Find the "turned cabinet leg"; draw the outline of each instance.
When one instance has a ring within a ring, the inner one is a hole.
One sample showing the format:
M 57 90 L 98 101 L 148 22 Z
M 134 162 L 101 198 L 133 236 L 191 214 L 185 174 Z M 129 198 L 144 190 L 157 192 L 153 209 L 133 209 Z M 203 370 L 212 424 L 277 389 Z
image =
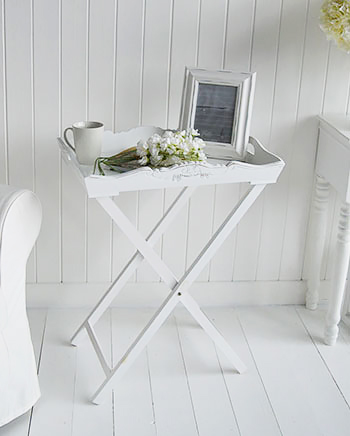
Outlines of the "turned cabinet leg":
M 325 241 L 327 222 L 327 209 L 329 197 L 329 189 L 330 185 L 321 176 L 316 176 L 315 192 L 314 196 L 310 226 L 310 231 L 309 244 L 307 252 L 307 264 L 309 268 L 308 275 L 306 299 L 306 308 L 313 310 L 317 308 L 319 296 L 320 273 Z
M 326 316 L 325 343 L 328 345 L 332 345 L 336 342 L 339 330 L 338 326 L 341 316 L 341 309 L 345 287 L 349 261 L 350 251 L 350 206 L 348 203 L 344 203 L 341 208 L 340 213 L 339 225 L 335 253 L 334 268 L 332 276 L 328 311 Z

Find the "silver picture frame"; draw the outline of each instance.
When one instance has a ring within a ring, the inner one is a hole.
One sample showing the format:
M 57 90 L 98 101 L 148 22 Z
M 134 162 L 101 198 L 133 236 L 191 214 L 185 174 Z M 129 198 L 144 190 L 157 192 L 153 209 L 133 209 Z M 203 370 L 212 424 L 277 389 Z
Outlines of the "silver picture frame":
M 239 72 L 224 70 L 211 70 L 186 67 L 179 124 L 179 129 L 193 128 L 198 130 L 201 138 L 206 142 L 206 154 L 212 158 L 245 160 L 248 144 L 255 86 L 256 72 Z

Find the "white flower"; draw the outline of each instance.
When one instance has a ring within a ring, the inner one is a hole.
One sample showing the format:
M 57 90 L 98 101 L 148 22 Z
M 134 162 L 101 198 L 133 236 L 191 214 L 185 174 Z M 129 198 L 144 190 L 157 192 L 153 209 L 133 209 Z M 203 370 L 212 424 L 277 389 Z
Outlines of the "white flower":
M 151 136 L 147 141 L 149 145 L 154 145 L 159 144 L 159 143 L 161 140 L 161 138 L 159 134 L 155 134 Z
M 169 166 L 186 161 L 205 161 L 206 157 L 203 149 L 205 144 L 198 136 L 198 131 L 193 129 L 188 129 L 180 132 L 168 130 L 161 136 L 157 134 L 152 135 L 147 141 L 142 140 L 138 142 L 136 149 L 138 155 L 140 159 L 138 161 L 141 166 L 148 165 L 148 164 L 154 167 Z
M 320 26 L 327 36 L 327 38 L 333 40 L 339 48 L 349 53 L 350 51 L 350 0 L 325 0 L 321 8 L 320 22 Z
M 176 156 L 170 156 L 167 158 L 162 162 L 163 166 L 168 167 L 166 166 L 171 166 L 176 164 L 180 164 L 182 161 L 180 157 Z
M 168 130 L 164 132 L 163 137 L 166 138 L 172 138 L 174 136 L 174 132 L 170 131 L 172 130 Z
M 197 129 L 193 129 L 192 127 L 191 132 L 192 136 L 199 136 L 199 133 Z
M 194 137 L 193 143 L 193 147 L 197 150 L 198 150 L 205 147 L 205 144 L 203 140 L 197 137 L 195 139 Z
M 157 154 L 153 154 L 155 155 L 151 155 L 150 160 L 151 165 L 156 166 L 160 165 L 158 164 L 162 161 L 163 157 Z
M 140 140 L 137 144 L 136 151 L 138 156 L 142 157 L 147 156 L 149 147 L 148 146 L 147 142 Z
M 149 162 L 149 160 L 147 156 L 142 156 L 138 161 L 138 163 L 142 166 L 144 166 L 148 164 Z

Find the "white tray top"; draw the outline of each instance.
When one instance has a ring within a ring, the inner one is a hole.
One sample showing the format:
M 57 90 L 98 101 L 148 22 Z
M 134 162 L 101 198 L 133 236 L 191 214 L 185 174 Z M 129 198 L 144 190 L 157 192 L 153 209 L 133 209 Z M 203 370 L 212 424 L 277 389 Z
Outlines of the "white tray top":
M 73 151 L 67 146 L 62 138 L 57 138 L 64 159 L 68 165 L 72 167 L 85 187 L 89 198 L 117 196 L 120 192 L 188 186 L 247 182 L 254 184 L 266 184 L 275 183 L 284 166 L 284 162 L 277 156 L 269 152 L 254 138 L 250 137 L 250 149 L 244 162 L 231 160 L 231 161 L 209 159 L 204 163 L 193 162 L 176 165 L 166 168 L 153 169 L 149 167 L 142 167 L 138 169 L 120 173 L 105 169 L 105 176 L 96 175 L 92 174 L 93 167 L 79 164 Z M 155 133 L 163 134 L 164 130 L 156 127 L 137 127 L 126 132 L 114 133 L 110 131 L 105 131 L 102 148 L 102 156 L 111 156 L 136 144 L 141 139 L 146 139 Z
M 334 113 L 334 114 L 319 115 L 320 127 L 325 130 L 343 144 L 346 148 L 350 148 L 350 115 L 338 114 Z

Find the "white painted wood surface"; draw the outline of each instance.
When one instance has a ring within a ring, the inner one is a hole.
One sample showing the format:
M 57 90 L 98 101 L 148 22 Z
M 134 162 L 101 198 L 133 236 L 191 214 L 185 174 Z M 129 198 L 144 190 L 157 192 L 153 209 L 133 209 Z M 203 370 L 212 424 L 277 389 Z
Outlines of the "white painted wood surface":
M 113 171 L 104 168 L 104 175 L 94 173 L 94 166 L 80 165 L 74 152 L 65 142 L 62 138 L 58 138 L 58 145 L 61 151 L 63 159 L 84 187 L 89 198 L 102 198 L 116 196 L 121 192 L 136 191 L 142 191 L 155 190 L 159 191 L 164 188 L 175 188 L 187 186 L 194 186 L 217 185 L 231 183 L 240 183 L 244 182 L 248 185 L 264 185 L 276 182 L 285 164 L 279 157 L 266 150 L 256 138 L 250 136 L 249 143 L 251 151 L 247 153 L 244 161 L 208 159 L 202 162 L 184 162 L 168 167 L 153 168 L 146 166 L 124 172 Z M 147 138 L 149 134 L 164 133 L 162 128 L 141 126 L 125 132 L 118 132 L 114 134 L 109 131 L 105 132 L 102 143 L 102 154 L 119 153 L 121 144 L 125 143 L 123 148 L 134 145 L 138 138 Z M 151 228 L 149 220 L 145 218 L 144 222 Z
M 282 2 L 280 29 L 280 37 L 278 46 L 272 107 L 269 145 L 272 151 L 279 154 L 286 162 L 290 162 L 293 154 L 298 106 L 299 90 L 302 68 L 302 55 L 304 47 L 308 2 L 304 0 L 296 2 L 292 0 Z M 289 183 L 289 168 L 282 174 L 278 184 L 270 187 L 264 192 L 260 242 L 256 276 L 257 280 L 273 279 L 279 280 L 281 272 L 281 258 L 283 247 L 283 240 L 285 236 L 285 218 L 288 205 L 288 197 L 286 193 Z M 293 15 L 293 21 L 289 18 Z
M 71 349 L 67 342 L 67 337 L 75 326 L 77 314 L 73 311 L 66 315 L 63 311 L 55 311 L 48 314 L 45 329 L 45 335 L 39 373 L 39 380 L 42 396 L 36 407 L 36 412 L 31 421 L 30 431 L 48 433 L 54 428 L 57 433 L 63 435 L 68 434 L 68 430 L 72 425 L 72 416 L 74 397 L 77 355 L 75 349 Z M 49 412 L 50 409 L 54 409 L 55 413 L 51 416 Z
M 289 159 L 288 169 L 288 187 L 285 192 L 288 198 L 287 208 L 285 212 L 285 218 L 284 233 L 280 271 L 280 280 L 286 280 L 298 276 L 302 276 L 307 228 L 304 223 L 308 221 L 311 202 L 311 195 L 314 176 L 314 163 L 316 147 L 309 144 L 317 144 L 317 119 L 310 117 L 310 113 L 317 114 L 323 111 L 323 94 L 328 66 L 327 57 L 327 50 L 329 46 L 319 29 L 319 14 L 320 2 L 316 0 L 310 0 L 306 12 L 305 39 L 303 47 L 302 60 L 297 106 L 296 123 L 293 138 L 292 155 Z M 310 189 L 305 189 L 307 185 Z
M 348 434 L 350 422 L 350 385 L 348 376 L 350 337 L 348 329 L 341 328 L 337 347 L 327 347 L 322 341 L 325 310 L 309 311 L 302 307 L 249 307 L 234 309 L 206 308 L 207 317 L 230 339 L 232 345 L 244 357 L 249 369 L 243 377 L 232 371 L 226 358 L 216 349 L 211 341 L 184 311 L 180 310 L 169 320 L 122 380 L 119 387 L 103 406 L 94 406 L 85 401 L 93 383 L 103 375 L 89 342 L 78 348 L 73 348 L 66 345 L 71 330 L 76 324 L 76 320 L 85 314 L 82 310 L 53 310 L 48 312 L 39 372 L 43 397 L 33 411 L 31 425 L 28 433 L 29 413 L 9 425 L 0 429 L 0 436 L 43 436 L 49 433 L 54 436 L 76 436 L 140 434 L 147 436 L 200 436 L 217 434 L 249 436 L 257 434 L 292 436 L 336 436 Z M 151 314 L 149 309 L 112 309 L 95 328 L 103 338 L 106 355 L 110 354 L 115 362 Z M 41 343 L 46 314 L 46 310 L 34 310 L 29 316 L 34 342 Z
M 58 50 L 60 42 L 60 8 L 58 2 L 54 2 L 50 8 L 46 7 L 45 0 L 33 2 L 33 61 L 34 135 L 34 141 L 35 151 L 34 155 L 35 170 L 33 174 L 35 179 L 35 188 L 42 205 L 44 218 L 37 243 L 37 281 L 42 282 L 61 282 L 61 254 L 60 250 L 61 232 L 61 211 L 60 184 L 61 176 L 60 155 L 53 146 L 52 136 L 60 131 L 61 110 L 60 101 L 60 59 L 58 55 Z
M 5 84 L 6 80 L 6 71 L 4 68 L 0 68 L 0 101 L 3 102 L 0 106 L 0 130 L 1 134 L 0 159 L 0 183 L 4 184 L 8 182 L 8 147 L 7 124 L 7 113 L 6 109 L 7 103 L 7 96 Z M 5 38 L 5 16 L 4 5 L 1 1 L 0 16 L 0 32 L 1 36 L 0 53 L 0 58 L 3 66 L 5 64 L 6 55 Z
M 328 310 L 326 318 L 325 337 L 326 344 L 333 345 L 336 341 L 338 334 L 338 324 L 340 320 L 347 275 L 349 266 L 350 248 L 350 195 L 349 191 L 350 157 L 349 141 L 350 135 L 350 118 L 345 116 L 333 115 L 319 117 L 319 131 L 318 146 L 315 170 L 316 178 L 314 200 L 311 217 L 307 257 L 307 265 L 309 272 L 307 299 L 307 307 L 313 309 L 317 307 L 317 296 L 320 280 L 321 260 L 323 255 L 326 236 L 326 229 L 328 198 L 328 193 L 330 185 L 337 193 L 341 204 L 338 222 L 338 230 L 335 241 L 331 279 L 331 285 Z M 348 307 L 344 307 L 344 314 L 348 313 Z
M 100 0 L 88 0 L 89 12 L 87 50 L 88 55 L 87 76 L 88 80 L 87 87 L 87 118 L 94 120 L 103 120 L 106 129 L 114 129 L 114 118 L 115 64 L 114 60 L 116 39 L 114 32 L 116 20 L 116 0 L 104 0 L 102 8 Z M 110 280 L 112 274 L 111 267 L 111 261 L 106 261 L 106 256 L 111 259 L 112 222 L 101 210 L 96 203 L 88 201 L 87 208 L 87 273 L 86 280 L 92 282 L 97 282 Z
M 299 280 L 302 276 L 305 243 L 312 187 L 312 174 L 316 143 L 317 127 L 312 118 L 320 112 L 346 112 L 349 108 L 349 56 L 330 46 L 318 25 L 320 1 L 240 0 L 147 1 L 109 0 L 101 3 L 95 0 L 53 0 L 48 8 L 46 2 L 29 0 L 1 0 L 0 87 L 0 180 L 37 190 L 44 207 L 44 222 L 36 253 L 28 268 L 30 282 L 93 282 L 113 278 L 123 265 L 123 252 L 131 249 L 115 228 L 111 229 L 108 220 L 88 203 L 74 176 L 58 160 L 53 138 L 74 121 L 97 116 L 113 129 L 124 130 L 142 123 L 172 127 L 177 127 L 184 67 L 190 65 L 207 68 L 253 69 L 258 73 L 252 131 L 268 148 L 285 158 L 288 167 L 279 184 L 269 189 L 260 203 L 213 261 L 200 278 L 204 280 L 256 279 L 261 280 Z M 195 223 L 201 218 L 203 235 L 212 233 L 228 201 L 240 193 L 227 189 L 202 188 L 187 213 L 182 216 L 179 228 L 188 227 L 189 247 L 201 247 L 201 238 Z M 137 224 L 156 221 L 168 199 L 168 194 L 154 192 L 143 198 L 139 209 L 138 193 L 124 195 L 124 206 Z M 179 241 L 173 249 L 173 238 L 165 237 L 159 248 L 168 259 L 175 250 L 179 270 L 195 256 Z M 143 269 L 137 280 L 159 280 L 149 269 Z M 330 277 L 327 256 L 323 266 L 324 277 Z M 330 211 L 328 234 L 336 227 Z M 152 210 L 146 207 L 149 202 L 156 206 Z
M 238 315 L 257 366 L 281 430 L 281 434 L 293 436 L 297 434 L 304 435 L 338 435 L 347 432 L 349 408 L 332 376 L 331 372 L 320 356 L 317 349 L 293 307 L 281 307 L 274 312 L 275 308 L 247 308 L 237 310 Z M 322 327 L 317 333 L 318 337 L 322 336 Z
M 257 199 L 267 184 L 276 182 L 285 162 L 270 153 L 253 137 L 248 137 L 251 149 L 244 162 L 202 162 L 182 164 L 161 169 L 141 168 L 121 174 L 109 171 L 102 175 L 93 175 L 93 169 L 79 164 L 75 155 L 60 137 L 58 142 L 64 161 L 71 168 L 85 188 L 89 198 L 95 198 L 107 214 L 136 247 L 137 251 L 122 272 L 108 289 L 76 332 L 71 341 L 72 345 L 78 345 L 79 336 L 88 335 L 106 377 L 91 398 L 96 405 L 106 400 L 108 387 L 118 388 L 118 383 L 173 311 L 180 301 L 216 345 L 226 356 L 237 372 L 242 373 L 246 370 L 246 366 L 215 327 L 203 313 L 198 304 L 188 293 L 190 287 L 211 260 L 217 250 L 228 237 Z M 191 263 L 182 276 L 178 279 L 156 251 L 157 238 L 162 235 L 168 224 L 176 218 L 176 213 L 185 198 L 189 199 L 195 188 L 204 185 L 234 183 L 245 182 L 250 185 L 246 192 L 238 202 L 230 205 L 232 209 L 219 227 Z M 157 274 L 168 285 L 170 292 L 159 305 L 158 309 L 116 364 L 109 365 L 94 329 L 101 316 L 108 308 L 143 257 Z M 125 215 L 114 201 L 112 197 L 120 193 L 136 190 L 148 194 L 148 190 L 180 186 L 184 188 L 169 209 L 163 212 L 163 216 L 153 230 L 149 230 L 149 236 L 145 237 Z M 136 143 L 139 138 L 146 138 L 156 132 L 162 133 L 162 128 L 138 127 L 125 132 L 117 133 L 105 132 L 102 145 L 102 155 L 114 154 Z
M 340 212 L 338 236 L 337 237 L 335 254 L 333 275 L 331 283 L 332 287 L 329 299 L 329 307 L 326 318 L 325 335 L 325 342 L 329 345 L 334 345 L 337 339 L 339 330 L 338 324 L 341 318 L 342 307 L 347 275 L 349 267 L 350 251 L 350 205 L 347 203 L 343 203 Z
M 209 263 L 215 253 L 244 216 L 269 182 L 274 182 L 285 164 L 279 159 L 263 150 L 256 140 L 251 137 L 251 142 L 255 147 L 255 153 L 251 160 L 255 160 L 257 164 L 246 164 L 247 180 L 251 179 L 251 186 L 237 204 L 233 206 L 232 210 L 182 276 L 177 278 L 157 253 L 154 247 L 157 237 L 161 235 L 166 227 L 166 223 L 170 223 L 186 197 L 190 198 L 195 186 L 201 182 L 201 178 L 192 175 L 195 167 L 190 165 L 188 169 L 193 171 L 186 176 L 186 186 L 155 227 L 147 238 L 143 237 L 117 206 L 111 197 L 97 197 L 97 201 L 123 232 L 136 247 L 137 253 L 131 259 L 123 272 L 110 287 L 75 333 L 72 340 L 72 345 L 77 345 L 77 340 L 85 331 L 88 335 L 105 374 L 105 379 L 91 398 L 95 404 L 100 404 L 106 397 L 107 387 L 112 386 L 118 390 L 118 383 L 136 359 L 142 352 L 173 311 L 177 304 L 181 302 L 198 323 L 229 360 L 237 372 L 242 373 L 246 371 L 246 366 L 220 333 L 201 310 L 199 305 L 187 292 L 205 266 Z M 115 365 L 110 366 L 106 359 L 98 338 L 94 330 L 95 325 L 118 293 L 133 269 L 133 265 L 137 266 L 143 257 L 170 288 L 170 293 L 159 305 L 158 309 L 120 359 Z M 133 179 L 141 190 L 143 186 L 148 187 L 144 175 L 150 173 L 138 169 L 130 179 L 130 187 Z M 75 157 L 64 153 L 64 143 L 59 140 L 66 161 L 78 173 L 83 169 L 80 165 L 76 165 Z M 236 170 L 232 175 L 231 170 L 236 168 L 236 163 L 232 162 L 224 172 L 227 178 L 235 180 Z M 103 181 L 107 187 L 108 183 L 119 182 L 120 178 L 106 175 Z M 102 180 L 94 178 L 86 187 L 89 197 L 95 181 L 98 183 Z M 163 171 L 166 184 L 173 170 Z M 118 139 L 118 134 L 113 136 Z
M 310 227 L 308 237 L 309 241 L 309 245 L 307 249 L 308 277 L 308 287 L 306 297 L 306 307 L 311 310 L 316 309 L 319 301 L 319 290 L 321 279 L 321 266 L 324 255 L 327 223 L 327 214 L 330 186 L 328 182 L 317 174 L 315 184 L 315 189 L 310 221 Z
M 86 39 L 87 31 L 87 2 L 83 0 L 78 0 L 72 3 L 68 0 L 62 0 L 60 4 L 61 9 L 60 36 L 60 49 L 57 53 L 61 63 L 61 87 L 60 91 L 61 107 L 61 129 L 71 125 L 74 121 L 86 119 L 87 113 L 87 43 Z M 87 201 L 86 196 L 81 186 L 74 182 L 75 175 L 62 163 L 61 190 L 60 194 L 62 203 L 61 224 L 62 233 L 61 238 L 62 268 L 61 280 L 68 282 L 85 282 L 87 277 L 87 242 L 86 238 L 87 226 Z
M 147 350 L 144 350 L 125 377 L 120 383 L 117 390 L 114 390 L 113 396 L 114 416 L 115 434 L 143 434 L 146 436 L 156 436 L 155 415 L 155 409 L 152 384 Z M 137 313 L 126 310 L 121 311 L 113 309 L 111 315 L 112 343 L 113 363 L 118 361 L 130 343 L 136 336 L 151 314 L 147 310 Z
M 276 78 L 277 52 L 279 41 L 281 7 L 283 2 L 276 0 L 269 0 L 262 2 L 255 2 L 253 38 L 252 43 L 252 49 L 249 68 L 253 71 L 257 71 L 257 78 L 251 129 L 264 144 L 269 143 L 271 125 L 275 83 Z M 263 204 L 263 197 L 260 197 L 237 229 L 233 280 L 255 280 L 258 263 L 260 241 Z M 244 193 L 245 187 L 241 188 L 240 194 Z

